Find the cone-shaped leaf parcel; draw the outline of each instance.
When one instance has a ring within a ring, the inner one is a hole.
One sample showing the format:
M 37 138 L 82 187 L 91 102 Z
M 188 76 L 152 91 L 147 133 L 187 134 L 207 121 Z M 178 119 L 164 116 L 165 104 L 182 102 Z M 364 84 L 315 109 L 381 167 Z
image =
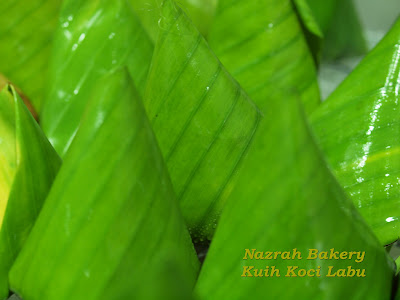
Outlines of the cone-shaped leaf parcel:
M 94 83 L 103 73 L 116 69 L 122 65 L 127 65 L 140 95 L 143 93 L 153 47 L 128 3 L 124 0 L 111 1 L 107 0 L 91 1 L 80 1 L 66 0 L 63 4 L 58 29 L 56 33 L 50 69 L 50 90 L 41 117 L 41 124 L 44 131 L 59 154 L 64 156 L 76 132 L 89 95 Z
M 277 84 L 286 88 L 298 90 L 305 105 L 306 111 L 310 113 L 318 106 L 320 101 L 314 62 L 309 50 L 292 4 L 290 0 L 241 1 L 231 0 L 220 0 L 212 27 L 209 36 L 210 45 L 226 68 L 238 81 L 251 98 L 262 110 L 269 105 L 268 96 Z
M 399 119 L 400 83 L 400 18 L 384 39 L 365 58 L 357 67 L 312 116 L 312 123 L 321 146 L 337 176 L 339 181 L 345 189 L 368 223 L 376 233 L 381 243 L 386 244 L 393 242 L 398 238 L 400 230 L 400 127 Z
M 2 0 L 0 8 L 0 73 L 2 73 L 22 90 L 31 100 L 36 109 L 40 112 L 45 96 L 45 90 L 49 60 L 54 32 L 56 28 L 57 19 L 62 0 Z
M 179 7 L 169 0 L 164 2 L 160 35 L 156 45 L 148 80 L 145 99 L 145 106 L 168 167 L 175 190 L 179 199 L 186 222 L 193 235 L 199 238 L 210 237 L 225 201 L 225 193 L 231 188 L 234 176 L 243 156 L 251 142 L 259 120 L 259 112 L 240 87 L 229 75 L 211 51 L 204 39 Z
M 58 156 L 25 106 L 13 87 L 7 85 L 0 93 L 0 223 L 0 299 L 5 299 L 8 295 L 8 273 L 11 266 L 27 237 L 39 212 L 61 162 Z
M 165 274 L 173 274 L 180 280 L 181 290 L 190 290 L 194 283 L 198 267 L 198 261 L 178 207 L 168 175 L 140 99 L 133 87 L 127 72 L 119 70 L 99 81 L 83 117 L 81 126 L 56 179 L 40 215 L 27 242 L 10 273 L 11 288 L 24 299 L 97 299 L 165 299 L 177 285 Z
M 390 299 L 393 265 L 378 241 L 339 186 L 327 167 L 310 134 L 308 126 L 305 122 L 305 115 L 291 98 L 287 97 L 285 102 L 273 104 L 261 122 L 235 187 L 223 212 L 200 275 L 195 291 L 204 299 Z M 321 251 L 346 251 L 347 259 L 308 259 L 310 249 Z M 356 270 L 353 277 L 340 278 L 336 277 L 327 277 L 329 266 L 333 267 L 331 274 L 344 268 L 347 275 L 348 268 L 365 270 L 365 277 L 357 277 Z M 289 266 L 298 267 L 293 270 L 295 276 L 300 269 L 317 270 L 320 265 L 320 278 L 317 273 L 310 272 L 314 277 L 305 276 L 304 270 L 296 279 L 290 271 Z M 282 257 L 278 254 L 276 259 L 263 255 L 269 251 L 288 252 Z M 265 277 L 266 267 L 270 267 L 267 275 L 271 275 L 272 266 L 279 270 L 279 276 L 275 273 L 269 277 Z M 349 258 L 349 251 L 360 251 L 360 257 L 356 263 L 356 257 Z M 256 252 L 261 251 L 252 259 L 248 254 L 245 260 L 245 249 Z M 286 277 L 288 270 L 293 277 Z

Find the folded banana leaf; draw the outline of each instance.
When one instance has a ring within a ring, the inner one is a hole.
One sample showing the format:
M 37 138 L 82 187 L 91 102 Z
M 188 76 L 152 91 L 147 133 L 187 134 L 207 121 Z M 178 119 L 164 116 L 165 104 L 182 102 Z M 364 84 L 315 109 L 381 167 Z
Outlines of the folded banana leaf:
M 185 12 L 196 26 L 202 35 L 207 38 L 210 28 L 212 24 L 218 1 L 220 0 L 179 0 L 178 2 L 181 6 Z
M 16 90 L 16 91 L 21 97 L 24 103 L 34 118 L 38 121 L 38 115 L 30 100 L 24 95 L 22 91 L 14 86 L 14 87 Z M 4 75 L 0 74 L 0 90 L 2 90 L 7 84 L 12 85 L 12 84 L 9 79 L 7 79 Z
M 163 9 L 163 21 L 161 25 L 162 30 L 156 45 L 148 80 L 146 94 L 144 101 L 147 112 L 164 157 L 187 224 L 193 236 L 198 239 L 211 238 L 219 215 L 224 205 L 227 194 L 232 187 L 237 170 L 256 130 L 260 115 L 257 109 L 237 83 L 226 71 L 210 49 L 204 39 L 180 8 L 171 1 L 165 1 Z
M 227 0 L 220 0 L 213 25 L 210 31 L 209 38 L 210 45 L 226 68 L 238 81 L 251 98 L 263 111 L 267 109 L 270 103 L 269 94 L 276 89 L 277 85 L 290 90 L 296 90 L 300 93 L 307 112 L 310 113 L 318 106 L 320 101 L 315 66 L 294 10 L 290 0 L 245 1 Z M 285 101 L 283 98 L 277 101 Z
M 46 81 L 47 77 L 49 60 L 54 32 L 55 31 L 60 7 L 62 0 L 6 0 L 1 2 L 0 15 L 0 73 L 2 73 L 21 89 L 29 98 L 32 102 L 36 110 L 40 112 L 45 97 Z
M 66 0 L 63 4 L 58 28 L 55 36 L 53 56 L 51 61 L 49 86 L 51 87 L 41 117 L 41 124 L 47 136 L 59 154 L 63 157 L 67 151 L 77 131 L 81 117 L 87 102 L 88 97 L 96 80 L 109 71 L 114 70 L 126 64 L 141 96 L 142 96 L 153 49 L 152 43 L 151 43 L 126 0 L 107 1 L 109 0 L 81 1 Z
M 161 23 L 164 17 L 162 14 L 163 0 L 129 0 L 149 36 L 153 42 L 157 41 L 158 36 L 160 29 L 163 29 Z M 204 37 L 207 37 L 215 12 L 216 7 L 219 0 L 179 0 L 178 3 L 189 17 Z
M 314 54 L 318 57 L 322 56 L 325 60 L 333 60 L 348 56 L 356 56 L 363 55 L 368 51 L 362 28 L 353 0 L 327 0 L 323 1 L 317 0 L 294 0 L 304 24 L 306 24 L 307 31 L 315 34 L 315 29 L 308 27 L 310 15 L 304 12 L 305 4 L 299 6 L 299 2 L 307 2 L 308 6 L 311 10 L 314 19 L 318 24 L 324 36 L 322 40 L 318 37 L 308 35 L 308 41 L 311 48 L 315 51 Z M 321 50 L 321 54 L 317 53 Z
M 11 266 L 27 238 L 60 165 L 61 161 L 13 87 L 7 85 L 0 93 L 0 160 L 1 164 L 0 173 L 0 291 L 0 299 L 6 299 L 9 293 L 8 282 L 8 273 Z
M 304 34 L 306 40 L 316 65 L 318 66 L 321 60 L 322 54 L 321 49 L 322 41 L 324 34 L 322 31 L 321 26 L 317 20 L 315 14 L 313 10 L 310 6 L 307 0 L 293 0 L 294 5 L 302 27 Z
M 10 273 L 11 289 L 24 299 L 40 300 L 51 299 L 97 299 L 186 299 L 181 291 L 190 291 L 194 284 L 198 268 L 198 261 L 180 212 L 163 160 L 141 102 L 126 71 L 119 70 L 99 81 L 89 102 L 80 127 L 29 238 Z
M 311 7 L 307 0 L 293 0 L 293 4 L 294 3 L 302 22 L 303 22 L 306 29 L 311 33 L 317 37 L 322 38 L 323 38 L 323 33 L 319 23 L 317 20 Z
M 400 126 L 399 122 L 400 78 L 400 18 L 383 40 L 365 58 L 312 116 L 312 124 L 321 147 L 340 182 L 350 196 L 362 215 L 375 232 L 382 244 L 388 244 L 398 239 L 400 227 L 400 177 L 399 173 L 400 165 Z
M 158 34 L 160 26 L 161 11 L 163 0 L 129 0 L 129 2 L 133 8 L 147 34 L 154 44 L 157 40 Z
M 326 33 L 326 38 L 323 47 L 323 56 L 327 59 L 333 60 L 341 57 L 352 56 L 357 56 L 366 54 L 368 50 L 362 27 L 358 17 L 356 9 L 353 1 L 345 0 L 339 0 L 337 8 L 334 12 L 333 20 L 329 28 Z
M 261 122 L 241 173 L 224 210 L 199 277 L 195 291 L 203 299 L 390 299 L 394 265 L 379 242 L 360 216 L 329 170 L 310 133 L 305 114 L 288 94 L 284 103 L 273 101 L 265 117 Z M 356 257 L 349 258 L 349 251 L 359 252 Z M 347 277 L 326 277 L 333 274 L 351 276 Z M 346 259 L 338 257 L 339 253 L 346 252 Z M 315 257 L 316 249 L 321 256 Z M 357 277 L 365 272 L 365 277 Z
M 323 2 L 316 0 L 305 0 L 311 10 L 315 21 L 316 21 L 323 34 L 327 34 L 326 33 L 331 25 L 334 17 L 335 12 L 338 8 L 339 2 L 342 0 L 327 0 Z M 349 2 L 353 2 L 353 0 L 349 0 Z M 297 4 L 298 1 L 293 1 Z M 302 16 L 304 14 L 299 14 Z M 346 20 L 342 20 L 345 22 Z

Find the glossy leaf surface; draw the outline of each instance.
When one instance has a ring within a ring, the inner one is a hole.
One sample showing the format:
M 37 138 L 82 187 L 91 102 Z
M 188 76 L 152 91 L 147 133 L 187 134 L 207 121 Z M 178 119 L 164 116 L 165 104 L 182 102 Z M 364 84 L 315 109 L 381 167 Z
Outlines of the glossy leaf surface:
M 384 249 L 359 215 L 328 169 L 310 134 L 305 116 L 290 96 L 284 103 L 273 102 L 259 127 L 241 173 L 223 212 L 209 251 L 197 282 L 196 291 L 202 299 L 389 299 L 394 268 Z M 308 260 L 309 248 L 329 252 L 333 247 L 335 251 L 365 251 L 365 257 L 358 263 L 353 259 Z M 289 257 L 266 260 L 257 258 L 244 260 L 246 248 L 264 253 L 268 251 L 290 251 Z M 329 266 L 334 266 L 333 273 L 341 268 L 365 269 L 366 277 L 326 277 Z M 315 273 L 309 273 L 315 277 L 308 276 L 286 277 L 290 266 L 298 266 L 294 274 L 300 269 L 315 270 L 320 266 L 320 277 Z M 266 266 L 278 268 L 280 277 L 274 276 L 257 278 L 254 274 L 254 269 L 258 269 L 257 274 L 265 275 Z M 245 267 L 252 267 L 250 274 L 254 277 L 246 276 Z M 300 252 L 301 259 L 293 255 L 294 249 Z
M 59 167 L 61 162 L 54 150 L 12 86 L 6 86 L 0 93 L 0 159 L 1 163 L 0 178 L 0 299 L 5 299 L 8 295 L 8 272 L 13 262 L 23 245 L 40 210 Z
M 269 94 L 276 89 L 277 85 L 300 92 L 307 112 L 312 112 L 319 104 L 319 93 L 314 63 L 305 40 L 291 1 L 287 0 L 248 1 L 220 0 L 212 27 L 209 36 L 210 45 L 226 68 L 238 81 L 254 102 L 263 110 L 269 107 Z
M 176 284 L 165 273 L 179 279 L 180 291 L 190 290 L 194 283 L 198 267 L 198 261 L 178 207 L 168 175 L 140 99 L 133 87 L 127 71 L 118 71 L 99 82 L 90 101 L 75 140 L 72 144 L 29 239 L 10 273 L 11 288 L 24 299 L 86 299 L 181 299 L 176 293 Z
M 142 96 L 153 49 L 153 46 L 133 13 L 129 4 L 124 0 L 110 1 L 106 0 L 92 1 L 74 1 L 66 0 L 63 5 L 59 24 L 54 43 L 54 48 L 50 72 L 50 90 L 41 116 L 43 129 L 57 151 L 60 155 L 64 156 L 78 129 L 80 120 L 86 105 L 88 97 L 96 80 L 109 71 L 127 65 L 138 91 Z
M 148 80 L 145 101 L 146 109 L 162 151 L 187 224 L 193 235 L 198 238 L 211 237 L 217 220 L 225 202 L 225 193 L 231 188 L 235 174 L 256 130 L 260 116 L 257 109 L 240 87 L 226 71 L 211 51 L 204 39 L 179 7 L 175 6 L 172 1 L 166 1 L 163 11 L 164 20 L 161 25 L 162 30 L 156 47 Z
M 49 60 L 54 32 L 56 28 L 57 20 L 61 3 L 61 0 L 5 0 L 1 2 L 0 15 L 0 71 L 22 90 L 31 100 L 36 110 L 40 111 L 45 97 L 46 80 L 47 80 Z
M 383 244 L 388 244 L 398 239 L 400 227 L 400 177 L 399 173 L 400 165 L 400 129 L 399 120 L 400 80 L 400 19 L 386 36 L 365 58 L 314 114 L 312 118 L 312 123 L 323 151 L 326 155 L 340 182 Z

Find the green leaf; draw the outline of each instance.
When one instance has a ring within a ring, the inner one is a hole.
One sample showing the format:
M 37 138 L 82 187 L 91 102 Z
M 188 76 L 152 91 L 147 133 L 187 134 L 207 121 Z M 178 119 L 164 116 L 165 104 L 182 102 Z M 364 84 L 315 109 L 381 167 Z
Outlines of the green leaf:
M 163 0 L 129 0 L 141 22 L 146 30 L 147 34 L 149 35 L 153 42 L 157 42 L 158 35 L 161 28 L 162 31 L 162 22 L 164 17 L 162 13 Z M 178 0 L 179 4 L 192 21 L 204 37 L 207 37 L 215 12 L 218 0 Z
M 179 0 L 178 4 L 179 3 L 185 12 L 196 26 L 200 33 L 206 38 L 208 35 L 210 28 L 212 24 L 218 1 L 220 0 Z
M 8 295 L 8 273 L 11 266 L 23 245 L 37 216 L 60 165 L 61 161 L 18 95 L 11 86 L 6 86 L 0 93 L 0 159 L 2 168 L 0 170 L 0 290 L 0 299 L 5 299 Z
M 357 12 L 354 5 L 353 0 L 327 0 L 323 1 L 317 0 L 307 0 L 310 7 L 316 20 L 323 32 L 325 37 L 322 47 L 323 55 L 323 59 L 334 60 L 346 56 L 353 56 L 362 55 L 367 52 L 367 48 L 363 33 L 362 27 L 359 20 Z
M 136 18 L 129 4 L 125 0 L 111 1 L 106 0 L 78 2 L 69 0 L 64 2 L 54 43 L 58 46 L 54 48 L 50 73 L 50 90 L 41 116 L 43 129 L 57 151 L 62 157 L 66 153 L 78 129 L 81 117 L 94 84 L 106 72 L 114 70 L 122 66 L 127 65 L 140 94 L 144 92 L 145 83 L 153 50 L 153 46 Z
M 156 43 L 160 27 L 161 11 L 163 0 L 129 0 L 129 2 L 133 8 L 147 34 L 154 43 L 155 41 Z
M 321 51 L 322 44 L 322 40 L 324 35 L 321 28 L 314 15 L 314 13 L 306 0 L 292 0 L 294 4 L 295 8 L 297 14 L 303 30 L 304 34 L 306 40 L 316 65 L 318 66 L 321 60 L 322 54 L 322 49 Z
M 319 104 L 319 93 L 314 63 L 305 40 L 295 12 L 290 0 L 267 0 L 248 1 L 220 0 L 215 19 L 209 37 L 209 43 L 221 61 L 228 70 L 238 81 L 254 102 L 264 111 L 270 104 L 269 95 L 278 85 L 290 90 L 295 89 L 299 91 L 307 112 L 312 112 Z M 278 101 L 286 101 L 282 99 Z
M 312 139 L 305 115 L 290 95 L 286 95 L 287 101 L 280 103 L 276 101 L 271 102 L 270 109 L 261 122 L 241 173 L 224 210 L 199 277 L 195 291 L 203 299 L 294 299 L 390 299 L 394 265 L 371 231 L 357 212 L 328 169 L 321 154 Z M 335 251 L 360 251 L 359 264 L 353 259 L 308 259 L 310 248 L 330 252 L 333 247 Z M 354 269 L 365 269 L 366 277 L 331 278 L 326 276 L 330 265 L 334 267 L 333 272 L 350 267 Z M 263 258 L 266 251 L 287 252 L 283 260 L 280 255 L 275 259 L 245 259 L 245 249 L 261 251 Z M 320 268 L 320 277 L 308 277 L 286 278 L 289 266 L 296 266 L 300 269 L 311 270 Z M 254 278 L 254 268 L 264 276 L 266 267 L 279 269 L 280 278 L 276 275 L 262 278 Z M 252 267 L 252 277 L 247 276 L 246 267 Z M 294 256 L 295 250 L 301 254 Z
M 332 22 L 334 14 L 337 8 L 338 4 L 340 0 L 326 0 L 322 2 L 318 0 L 306 0 L 307 3 L 313 14 L 314 18 L 319 25 L 320 29 L 322 30 L 323 34 L 327 32 Z
M 345 0 L 340 0 L 334 15 L 332 24 L 326 34 L 325 44 L 323 47 L 323 55 L 328 59 L 335 59 L 346 56 L 352 56 L 363 55 L 367 53 L 367 46 L 362 29 L 353 1 Z
M 47 73 L 48 71 L 48 60 L 51 50 L 53 35 L 56 27 L 61 0 L 7 0 L 2 2 L 0 12 L 0 71 L 22 90 L 29 98 L 32 102 L 36 110 L 40 111 L 45 97 Z
M 149 75 L 144 103 L 164 157 L 187 224 L 193 235 L 198 238 L 211 237 L 219 215 L 224 206 L 227 192 L 232 188 L 236 172 L 256 130 L 260 116 L 259 112 L 240 87 L 229 75 L 209 48 L 204 39 L 181 10 L 171 1 L 165 1 L 160 35 L 155 50 Z
M 319 25 L 314 14 L 307 1 L 308 0 L 293 0 L 293 1 L 296 6 L 296 8 L 305 26 L 309 32 L 320 38 L 323 38 L 323 34 L 322 30 Z
M 400 146 L 398 114 L 398 103 L 400 99 L 400 18 L 383 40 L 365 58 L 312 116 L 312 121 L 319 143 L 327 157 L 339 181 L 383 244 L 389 244 L 398 238 L 400 228 L 399 211 L 400 196 L 399 191 Z
M 118 71 L 99 81 L 89 102 L 80 127 L 29 238 L 10 273 L 11 288 L 24 299 L 97 299 L 165 299 L 159 295 L 176 295 L 176 283 L 170 287 L 172 279 L 163 276 L 168 273 L 180 279 L 181 290 L 190 290 L 194 283 L 198 267 L 198 261 L 192 244 L 183 222 L 163 160 L 141 102 L 126 71 Z

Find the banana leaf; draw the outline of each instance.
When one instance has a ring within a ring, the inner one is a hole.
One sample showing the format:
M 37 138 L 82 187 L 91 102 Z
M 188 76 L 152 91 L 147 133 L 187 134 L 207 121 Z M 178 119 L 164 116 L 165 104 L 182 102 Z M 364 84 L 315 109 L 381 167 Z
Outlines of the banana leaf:
M 206 38 L 207 38 L 210 28 L 212 24 L 218 1 L 220 0 L 180 0 L 178 2 L 192 21 L 196 26 L 200 33 Z
M 27 238 L 60 165 L 61 161 L 13 87 L 7 85 L 0 93 L 0 160 L 1 164 L 0 175 L 0 293 L 0 299 L 6 299 L 8 295 L 8 273 L 11 266 Z
M 304 23 L 305 28 L 311 33 L 316 36 L 316 37 L 323 38 L 323 33 L 321 28 L 314 15 L 314 13 L 309 4 L 307 0 L 293 0 L 293 4 L 294 3 L 303 23 Z
M 341 0 L 327 0 L 323 2 L 316 0 L 306 0 L 309 7 L 312 12 L 314 19 L 318 24 L 323 34 L 327 34 L 326 33 L 331 25 L 334 17 L 334 14 L 338 7 L 338 5 Z M 354 0 L 348 0 L 352 2 Z M 342 21 L 347 21 L 346 19 Z
M 218 218 L 225 202 L 226 195 L 233 186 L 235 175 L 257 128 L 260 115 L 257 109 L 237 83 L 227 72 L 209 48 L 205 40 L 186 16 L 182 10 L 171 1 L 165 1 L 163 9 L 163 21 L 161 25 L 162 30 L 156 45 L 148 80 L 144 104 L 167 165 L 186 222 L 193 236 L 197 239 L 211 238 Z
M 2 2 L 0 12 L 0 71 L 24 92 L 31 101 L 36 110 L 40 111 L 45 98 L 46 84 L 48 73 L 49 56 L 51 51 L 53 37 L 56 27 L 61 0 L 6 0 Z
M 400 161 L 399 150 L 400 144 L 398 114 L 398 103 L 400 99 L 400 18 L 383 40 L 360 63 L 355 69 L 312 116 L 312 124 L 321 147 L 340 182 L 347 192 L 362 215 L 375 232 L 382 244 L 389 244 L 398 238 L 400 227 L 400 210 L 399 175 Z
M 293 0 L 294 6 L 301 24 L 304 35 L 312 55 L 317 66 L 320 64 L 322 54 L 321 50 L 322 40 L 324 35 L 320 26 L 314 14 L 314 12 L 311 8 L 307 0 Z
M 326 34 L 326 39 L 323 46 L 323 56 L 327 59 L 334 60 L 341 57 L 352 56 L 357 56 L 366 54 L 368 51 L 367 45 L 361 25 L 358 17 L 357 12 L 352 0 L 339 0 L 338 6 L 333 17 L 333 21 Z
M 335 60 L 342 57 L 363 55 L 368 51 L 363 31 L 353 0 L 327 0 L 323 1 L 317 0 L 294 0 L 296 1 L 307 2 L 311 10 L 315 20 L 319 25 L 324 37 L 322 40 L 313 36 L 308 36 L 308 42 L 312 49 L 316 51 L 321 51 L 322 59 L 327 60 Z M 302 17 L 303 23 L 307 24 L 309 21 L 309 16 L 305 14 L 299 13 Z M 305 27 L 313 33 L 309 26 Z M 297 6 L 300 12 L 302 12 L 301 7 Z
M 294 89 L 299 91 L 307 112 L 311 113 L 319 104 L 319 93 L 314 62 L 305 40 L 295 12 L 290 0 L 262 0 L 248 1 L 220 0 L 213 25 L 210 31 L 209 38 L 210 46 L 227 69 L 238 81 L 251 98 L 263 112 L 270 105 L 269 94 L 276 89 L 278 84 L 286 89 Z M 283 98 L 277 101 L 285 101 Z
M 24 299 L 76 299 L 97 299 L 180 299 L 173 278 L 178 278 L 181 291 L 190 290 L 194 284 L 198 268 L 198 261 L 180 212 L 163 160 L 141 102 L 126 70 L 118 70 L 99 81 L 91 97 L 79 129 L 30 236 L 10 273 L 11 289 Z
M 199 277 L 195 290 L 200 299 L 390 299 L 392 281 L 394 270 L 394 264 L 338 184 L 328 168 L 310 133 L 305 114 L 300 108 L 300 100 L 296 101 L 291 95 L 285 95 L 286 101 L 282 103 L 275 101 L 271 102 L 270 110 L 266 112 L 250 148 L 245 164 L 224 210 Z M 359 251 L 360 255 L 357 259 L 339 259 L 336 252 Z M 354 271 L 353 277 L 326 277 L 342 270 L 339 274 L 352 275 L 352 271 L 347 271 L 350 266 Z M 315 250 L 320 254 L 327 251 L 327 257 L 315 258 Z M 260 252 L 254 258 L 247 254 L 246 248 L 251 253 Z M 267 253 L 279 251 L 275 259 Z M 272 273 L 273 267 L 279 271 L 279 277 L 277 271 Z M 331 248 L 334 255 L 330 258 Z M 366 276 L 361 278 L 363 270 Z
M 24 95 L 22 91 L 14 86 L 14 87 L 16 91 L 21 97 L 24 103 L 34 118 L 38 121 L 38 115 L 35 109 L 28 98 Z M 1 90 L 8 84 L 12 85 L 12 84 L 9 79 L 7 79 L 4 75 L 0 74 L 0 90 Z
M 163 0 L 129 0 L 146 31 L 149 36 L 154 43 L 157 42 L 159 32 L 162 27 L 161 23 L 164 17 L 162 14 Z M 218 0 L 179 0 L 178 3 L 193 22 L 202 35 L 206 38 L 213 20 Z
M 41 115 L 41 124 L 44 131 L 59 154 L 63 157 L 67 151 L 76 133 L 90 93 L 95 81 L 107 72 L 114 70 L 126 64 L 141 96 L 142 96 L 153 49 L 152 45 L 128 3 L 124 0 L 110 1 L 106 0 L 86 1 L 78 1 L 66 0 L 63 4 L 59 23 L 55 37 L 53 54 L 50 69 L 49 93 Z

